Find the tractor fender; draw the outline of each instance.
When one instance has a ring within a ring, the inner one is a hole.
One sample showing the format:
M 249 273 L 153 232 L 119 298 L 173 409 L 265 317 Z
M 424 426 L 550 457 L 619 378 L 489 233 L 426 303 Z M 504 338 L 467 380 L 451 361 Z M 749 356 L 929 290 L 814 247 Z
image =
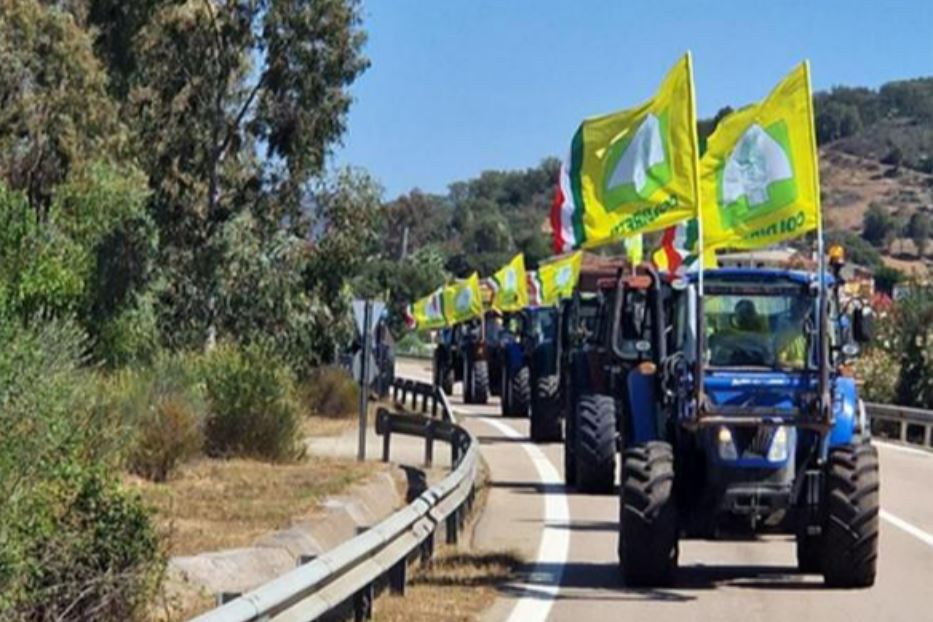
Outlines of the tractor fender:
M 540 377 L 558 374 L 556 355 L 556 350 L 555 345 L 551 342 L 546 342 L 538 345 L 534 350 L 533 355 L 533 368 L 536 376 Z
M 631 438 L 624 439 L 626 446 L 633 446 L 643 444 L 655 440 L 659 440 L 657 386 L 655 373 L 645 373 L 636 367 L 627 374 L 627 382 L 628 412 L 630 416 L 630 430 Z
M 830 432 L 828 444 L 830 448 L 852 443 L 855 435 L 859 417 L 858 396 L 854 378 L 840 377 L 834 382 L 833 401 L 834 424 Z
M 503 345 L 502 352 L 505 368 L 511 373 L 515 373 L 524 366 L 524 361 L 525 355 L 522 345 L 513 341 Z

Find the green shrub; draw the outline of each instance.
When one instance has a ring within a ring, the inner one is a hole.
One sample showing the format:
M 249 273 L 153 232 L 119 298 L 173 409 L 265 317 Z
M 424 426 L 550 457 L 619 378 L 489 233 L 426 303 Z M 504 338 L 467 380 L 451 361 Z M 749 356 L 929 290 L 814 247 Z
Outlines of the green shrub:
M 280 461 L 294 459 L 299 453 L 299 413 L 294 384 L 289 369 L 279 360 L 257 345 L 241 349 L 228 345 L 222 345 L 213 350 L 205 359 L 204 372 L 210 411 L 205 427 L 206 451 L 211 456 L 238 456 Z
M 96 382 L 83 364 L 88 342 L 71 322 L 43 319 L 26 328 L 20 320 L 0 319 L 0 457 L 0 585 L 0 620 L 58 620 L 137 619 L 159 584 L 163 560 L 149 513 L 136 498 L 119 488 L 116 447 L 119 439 L 107 408 L 98 408 Z
M 149 513 L 137 497 L 120 489 L 112 479 L 100 471 L 65 473 L 58 485 L 38 490 L 24 523 L 29 525 L 28 541 L 20 547 L 28 561 L 17 578 L 19 595 L 10 608 L 10 618 L 29 620 L 125 620 L 141 619 L 161 580 L 164 561 L 157 534 L 152 525 Z
M 118 374 L 111 382 L 113 407 L 117 412 L 117 418 L 126 426 L 128 433 L 126 464 L 130 471 L 154 481 L 164 481 L 179 464 L 200 453 L 204 441 L 203 432 L 207 409 L 203 385 L 200 381 L 194 360 L 184 355 L 162 355 L 157 357 L 151 366 Z
M 357 383 L 345 369 L 334 366 L 327 366 L 314 369 L 305 384 L 302 392 L 305 403 L 310 413 L 326 417 L 339 418 L 349 417 L 356 413 L 359 405 L 359 388 Z
M 417 357 L 430 358 L 433 352 L 434 347 L 431 343 L 423 341 L 416 332 L 409 332 L 402 337 L 396 344 L 396 350 L 399 354 Z
M 876 346 L 862 353 L 856 362 L 858 373 L 862 381 L 860 395 L 865 401 L 889 404 L 895 403 L 897 394 L 897 384 L 900 371 L 900 364 L 895 354 L 885 348 Z

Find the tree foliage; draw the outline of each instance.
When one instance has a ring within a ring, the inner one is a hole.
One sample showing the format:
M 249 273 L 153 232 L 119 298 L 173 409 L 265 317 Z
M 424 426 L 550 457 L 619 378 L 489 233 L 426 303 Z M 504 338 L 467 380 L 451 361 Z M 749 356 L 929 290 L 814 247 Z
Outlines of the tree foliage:
M 876 203 L 872 203 L 866 211 L 863 218 L 863 222 L 862 237 L 876 247 L 885 247 L 890 241 L 891 236 L 895 233 L 896 225 L 893 217 L 880 205 Z

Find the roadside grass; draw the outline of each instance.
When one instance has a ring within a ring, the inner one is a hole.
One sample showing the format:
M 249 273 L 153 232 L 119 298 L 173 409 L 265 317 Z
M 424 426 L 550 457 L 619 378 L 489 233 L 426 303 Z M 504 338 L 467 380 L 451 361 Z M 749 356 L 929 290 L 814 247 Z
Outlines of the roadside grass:
M 461 535 L 461 544 L 456 546 L 441 546 L 433 559 L 427 565 L 411 567 L 412 575 L 407 587 L 405 596 L 394 596 L 387 591 L 374 602 L 373 618 L 377 622 L 464 622 L 476 620 L 493 604 L 502 585 L 518 578 L 518 571 L 527 562 L 517 552 L 510 550 L 495 551 L 474 549 L 470 546 L 473 531 L 485 505 L 488 494 L 488 469 L 483 462 L 477 479 L 474 506 Z
M 502 552 L 475 551 L 454 547 L 442 551 L 430 564 L 418 570 L 408 586 L 405 597 L 388 595 L 376 601 L 374 609 L 374 619 L 378 622 L 436 622 L 440 620 L 454 622 L 465 622 L 474 620 L 493 603 L 498 593 L 498 586 L 514 578 L 517 570 L 524 561 L 512 551 Z
M 319 503 L 329 496 L 343 492 L 353 484 L 385 467 L 377 463 L 318 457 L 310 457 L 297 463 L 273 464 L 244 459 L 217 460 L 205 459 L 186 464 L 168 482 L 156 483 L 128 475 L 126 482 L 141 493 L 143 500 L 154 508 L 159 527 L 168 533 L 167 553 L 174 556 L 246 546 L 268 532 L 287 527 L 294 518 L 311 515 Z

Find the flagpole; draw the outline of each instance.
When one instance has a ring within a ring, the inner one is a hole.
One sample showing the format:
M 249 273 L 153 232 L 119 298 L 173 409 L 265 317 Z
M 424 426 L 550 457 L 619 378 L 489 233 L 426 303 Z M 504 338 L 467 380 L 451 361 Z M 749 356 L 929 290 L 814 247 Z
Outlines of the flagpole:
M 817 215 L 818 288 L 818 334 L 819 344 L 818 353 L 820 398 L 823 411 L 820 415 L 826 412 L 828 405 L 829 371 L 828 316 L 826 308 L 826 267 L 824 231 L 820 195 L 819 166 L 818 153 L 815 136 L 815 117 L 813 106 L 812 86 L 809 60 L 804 60 L 804 69 L 807 91 L 806 95 L 810 125 L 810 139 L 814 169 L 813 177 L 815 186 L 813 192 Z
M 699 180 L 699 148 L 696 123 L 696 102 L 693 73 L 692 53 L 688 50 L 686 54 L 689 83 L 690 102 L 694 123 L 691 132 L 693 140 L 693 151 L 694 157 L 693 170 L 694 195 L 696 200 L 697 222 L 697 259 L 699 263 L 696 314 L 696 333 L 696 416 L 699 417 L 704 393 L 704 365 L 705 339 L 704 292 L 704 272 L 705 268 L 703 259 L 705 254 L 703 228 L 702 203 Z

